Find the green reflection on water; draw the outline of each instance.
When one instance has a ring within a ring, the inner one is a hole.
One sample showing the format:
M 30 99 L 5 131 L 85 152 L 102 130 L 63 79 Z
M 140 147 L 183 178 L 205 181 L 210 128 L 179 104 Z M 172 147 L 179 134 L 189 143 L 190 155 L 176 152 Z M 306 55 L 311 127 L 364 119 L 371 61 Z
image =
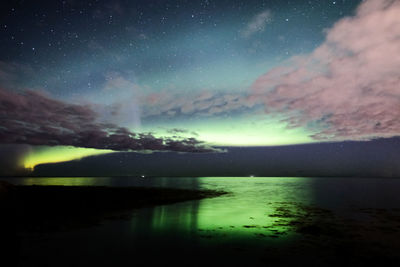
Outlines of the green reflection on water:
M 158 234 L 171 234 L 196 236 L 201 240 L 208 242 L 230 242 L 234 239 L 260 241 L 267 239 L 274 242 L 281 242 L 297 236 L 291 223 L 299 214 L 303 214 L 302 205 L 308 205 L 312 200 L 312 192 L 309 179 L 289 178 L 253 178 L 231 177 L 222 178 L 212 177 L 197 178 L 199 188 L 224 190 L 231 193 L 220 197 L 168 205 L 153 207 L 149 231 Z M 141 220 L 140 215 L 133 220 Z
M 189 238 L 197 237 L 208 242 L 216 240 L 249 239 L 263 240 L 267 239 L 277 242 L 287 240 L 296 235 L 291 224 L 299 214 L 305 214 L 302 205 L 308 205 L 313 202 L 312 179 L 306 178 L 284 177 L 275 178 L 247 177 L 212 177 L 190 178 L 163 178 L 142 179 L 130 178 L 119 179 L 123 183 L 127 182 L 126 186 L 138 185 L 162 187 L 175 187 L 193 189 L 225 190 L 230 194 L 214 198 L 183 202 L 170 205 L 163 205 L 136 210 L 131 221 L 131 232 L 145 232 L 151 235 L 167 235 L 171 234 L 185 236 Z M 20 182 L 24 184 L 79 186 L 112 185 L 118 178 L 100 177 L 94 178 L 88 177 L 60 178 L 54 177 L 50 178 L 25 178 Z M 151 181 L 147 185 L 142 182 Z
M 89 177 L 51 177 L 41 178 L 31 177 L 29 178 L 25 178 L 21 179 L 20 184 L 23 185 L 40 185 L 47 186 L 51 185 L 62 186 L 85 186 L 108 185 L 109 181 L 110 178 L 106 177 L 95 177 L 97 178 Z
M 290 210 L 292 214 L 300 213 L 299 206 L 293 203 L 301 202 L 307 205 L 310 201 L 311 193 L 307 179 L 287 178 L 256 178 L 252 179 L 232 177 L 227 179 L 238 179 L 236 183 L 227 188 L 232 190 L 232 195 L 225 196 L 215 199 L 207 199 L 200 202 L 200 207 L 198 213 L 198 228 L 209 233 L 216 230 L 220 233 L 241 236 L 267 237 L 275 239 L 289 238 L 293 233 L 289 222 L 292 218 L 286 214 L 278 213 L 283 206 Z M 229 180 L 225 182 L 229 185 Z
M 198 214 L 197 215 L 198 205 L 198 201 L 191 201 L 190 203 L 171 205 L 164 205 L 153 207 L 152 226 L 153 230 L 160 231 L 166 231 L 164 230 L 173 231 L 185 232 L 187 235 L 197 228 Z

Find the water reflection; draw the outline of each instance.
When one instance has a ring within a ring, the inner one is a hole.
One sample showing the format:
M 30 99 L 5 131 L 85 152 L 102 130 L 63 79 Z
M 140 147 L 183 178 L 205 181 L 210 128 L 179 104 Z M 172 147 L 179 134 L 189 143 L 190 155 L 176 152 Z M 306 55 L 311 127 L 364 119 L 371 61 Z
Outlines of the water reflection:
M 165 205 L 154 207 L 152 210 L 152 215 L 151 223 L 152 231 L 177 231 L 184 232 L 188 234 L 193 232 L 198 226 L 199 201 L 192 201 L 183 205 Z
M 169 178 L 165 177 L 155 178 L 129 177 L 51 177 L 47 178 L 14 178 L 9 180 L 16 184 L 33 185 L 96 186 L 134 186 L 197 189 L 225 190 L 231 194 L 216 198 L 185 202 L 172 205 L 163 205 L 134 211 L 134 215 L 131 220 L 131 227 L 130 231 L 152 235 L 174 234 L 187 236 L 191 238 L 196 235 L 200 240 L 209 239 L 216 234 L 227 238 L 225 239 L 262 236 L 276 238 L 278 232 L 280 238 L 290 238 L 290 227 L 282 223 L 282 218 L 273 217 L 277 210 L 283 205 L 290 209 L 298 209 L 298 206 L 290 204 L 295 202 L 306 205 L 313 202 L 312 179 L 302 178 L 263 178 L 233 177 Z
M 311 192 L 306 179 L 288 178 L 270 178 L 262 179 L 254 178 L 253 183 L 248 183 L 248 178 L 239 178 L 229 177 L 223 179 L 223 183 L 231 190 L 233 194 L 215 199 L 208 199 L 201 201 L 201 206 L 199 210 L 199 216 L 198 224 L 200 229 L 208 230 L 217 229 L 221 232 L 229 233 L 229 235 L 252 235 L 256 234 L 272 236 L 278 231 L 287 234 L 287 229 L 281 224 L 277 223 L 277 218 L 273 216 L 278 208 L 283 204 L 287 205 L 293 202 L 299 202 L 305 204 L 311 203 Z M 212 187 L 212 178 L 205 178 L 210 187 Z
M 389 222 L 385 229 L 398 229 L 391 210 L 376 210 L 375 208 L 397 208 L 400 214 L 400 195 L 398 191 L 400 180 L 392 179 L 362 179 L 340 178 L 331 179 L 317 178 L 249 178 L 229 177 L 221 178 L 213 177 L 191 178 L 129 178 L 125 177 L 105 178 L 83 178 L 21 178 L 8 180 L 18 184 L 80 185 L 135 186 L 225 190 L 232 193 L 220 197 L 145 208 L 132 211 L 132 216 L 127 220 L 118 220 L 108 221 L 101 225 L 83 230 L 47 236 L 46 241 L 41 240 L 42 249 L 46 252 L 46 257 L 67 258 L 63 253 L 80 255 L 99 266 L 113 265 L 110 259 L 132 260 L 136 264 L 139 256 L 147 265 L 152 260 L 156 263 L 164 262 L 164 256 L 176 259 L 176 252 L 196 260 L 205 255 L 219 259 L 223 265 L 228 257 L 230 262 L 236 264 L 251 265 L 250 260 L 267 255 L 279 255 L 277 251 L 294 252 L 282 249 L 297 244 L 296 248 L 307 249 L 311 258 L 318 246 L 311 242 L 322 242 L 328 238 L 332 241 L 332 249 L 340 247 L 342 243 L 351 244 L 354 232 L 364 238 L 361 243 L 370 248 L 371 233 L 375 233 L 378 239 L 382 237 L 380 221 L 369 219 L 385 217 L 385 222 Z M 43 258 L 35 260 L 40 251 L 35 250 L 38 241 L 32 241 L 32 247 L 24 257 L 29 262 L 41 262 Z M 341 217 L 341 211 L 346 211 L 354 217 L 361 218 L 362 213 L 369 223 L 354 221 L 348 221 L 349 217 Z M 395 234 L 390 233 L 388 237 L 384 236 L 382 246 Z M 149 251 L 155 256 L 145 257 Z M 110 254 L 99 255 L 100 250 Z M 74 240 L 72 245 L 65 240 Z M 73 265 L 73 256 L 70 262 L 64 262 Z
M 40 185 L 44 186 L 46 185 L 67 186 L 113 186 L 113 180 L 109 177 L 51 177 L 46 177 L 42 178 L 32 177 L 23 178 L 4 178 L 2 179 L 14 184 L 19 185 Z
M 199 206 L 201 201 L 190 201 L 168 205 L 161 205 L 137 210 L 131 220 L 131 234 L 143 237 L 144 235 L 147 239 L 154 238 L 176 236 L 184 237 L 186 239 L 191 239 L 196 232 L 198 227 Z M 201 180 L 194 178 L 167 178 L 148 178 L 137 181 L 130 181 L 129 185 L 152 187 L 174 188 L 189 189 L 201 189 Z

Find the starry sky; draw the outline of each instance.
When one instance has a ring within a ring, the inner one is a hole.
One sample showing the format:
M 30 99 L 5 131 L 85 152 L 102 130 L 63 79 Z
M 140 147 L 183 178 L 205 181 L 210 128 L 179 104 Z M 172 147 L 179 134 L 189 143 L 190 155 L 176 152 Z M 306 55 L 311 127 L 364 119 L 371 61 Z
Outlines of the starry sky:
M 388 0 L 288 1 L 269 0 L 137 1 L 117 0 L 99 1 L 28 1 L 21 0 L 0 2 L 0 140 L 4 151 L 14 150 L 19 163 L 30 169 L 39 163 L 64 161 L 91 155 L 121 151 L 160 151 L 222 153 L 222 147 L 280 146 L 327 142 L 366 141 L 382 138 L 392 138 L 400 135 L 400 12 L 399 1 Z

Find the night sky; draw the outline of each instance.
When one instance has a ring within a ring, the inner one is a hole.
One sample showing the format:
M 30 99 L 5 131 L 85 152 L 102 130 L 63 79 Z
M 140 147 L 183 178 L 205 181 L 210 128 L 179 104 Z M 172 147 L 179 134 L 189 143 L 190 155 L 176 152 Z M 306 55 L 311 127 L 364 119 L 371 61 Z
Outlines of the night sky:
M 335 154 L 350 141 L 376 148 L 376 140 L 387 139 L 377 151 L 382 154 L 399 145 L 400 123 L 400 1 L 393 0 L 283 1 L 274 0 L 192 1 L 76 1 L 19 1 L 0 2 L 0 165 L 10 169 L 2 173 L 12 174 L 23 168 L 33 168 L 36 164 L 71 160 L 87 156 L 122 151 L 138 151 L 147 155 L 159 151 L 208 155 L 211 161 L 215 161 L 215 154 L 230 154 L 229 147 L 239 147 L 251 152 L 254 147 L 265 147 L 265 151 L 275 151 L 302 148 L 296 157 L 320 151 L 327 142 L 335 144 Z M 390 150 L 390 160 L 381 162 L 379 169 L 399 161 L 400 155 Z M 356 158 L 364 156 L 359 150 L 344 149 L 344 158 L 356 153 Z M 225 156 L 227 161 L 241 160 L 237 148 L 231 157 Z M 260 154 L 255 161 L 264 162 L 268 160 Z M 157 156 L 145 156 L 148 161 L 157 160 Z M 321 166 L 336 158 L 328 157 Z

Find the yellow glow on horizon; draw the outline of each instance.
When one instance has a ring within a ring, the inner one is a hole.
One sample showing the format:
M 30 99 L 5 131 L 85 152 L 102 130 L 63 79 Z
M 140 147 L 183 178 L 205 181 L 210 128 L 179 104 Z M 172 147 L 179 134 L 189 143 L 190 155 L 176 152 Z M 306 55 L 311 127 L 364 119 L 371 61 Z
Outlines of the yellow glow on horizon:
M 60 146 L 50 147 L 42 146 L 40 147 L 36 147 L 22 159 L 22 165 L 27 169 L 33 170 L 39 164 L 64 162 L 72 160 L 76 160 L 80 159 L 84 157 L 103 154 L 116 152 L 115 151 L 89 148 L 81 148 L 69 146 Z

